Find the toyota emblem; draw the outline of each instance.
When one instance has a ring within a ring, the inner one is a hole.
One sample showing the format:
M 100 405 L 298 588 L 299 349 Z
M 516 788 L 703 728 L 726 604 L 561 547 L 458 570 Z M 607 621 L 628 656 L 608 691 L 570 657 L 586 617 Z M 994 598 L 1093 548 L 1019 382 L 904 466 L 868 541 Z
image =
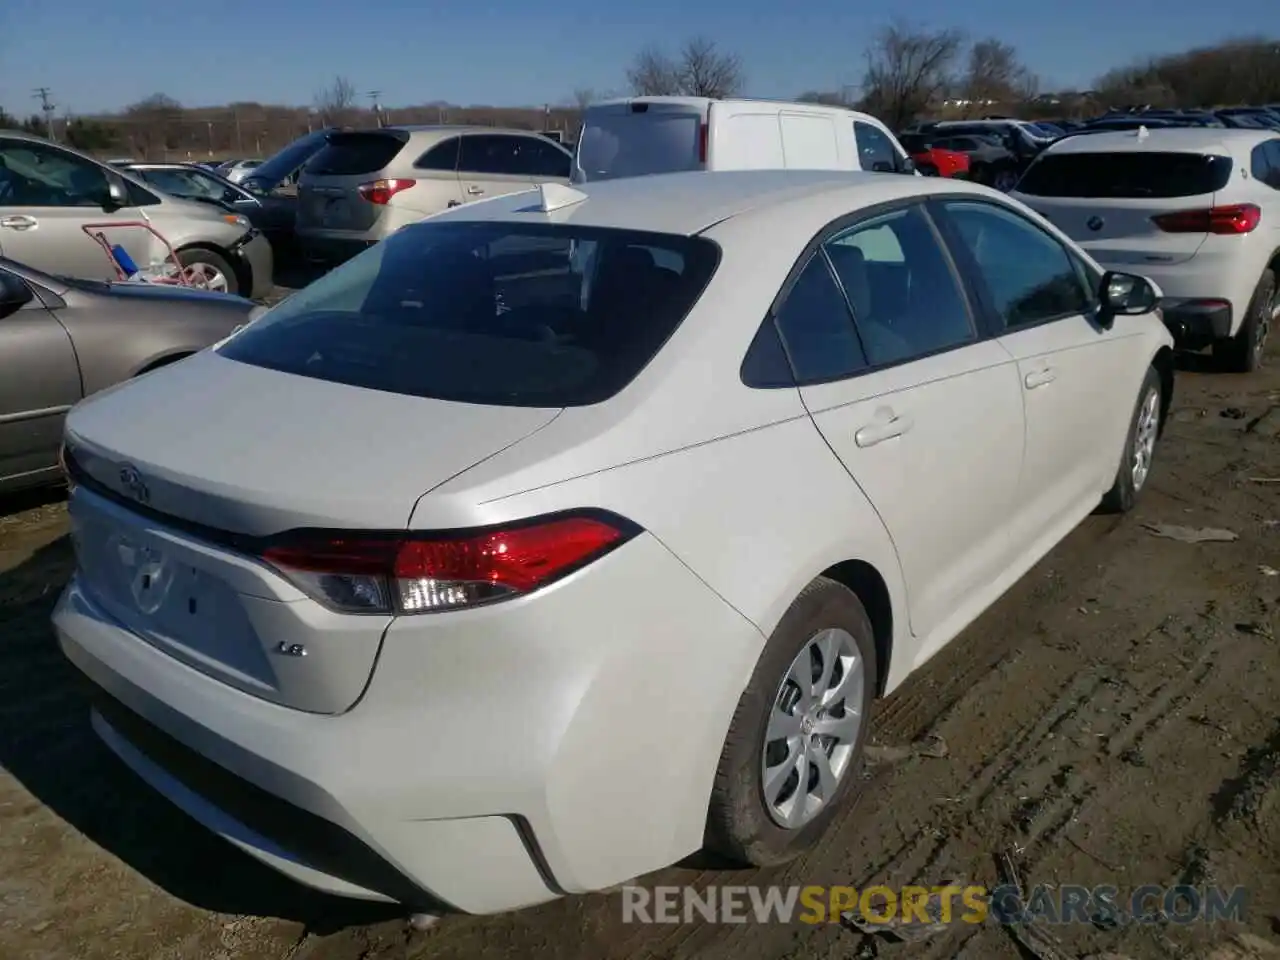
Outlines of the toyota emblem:
M 119 480 L 124 492 L 143 505 L 150 501 L 150 491 L 136 467 L 126 463 L 119 469 Z
M 1104 221 L 1101 217 L 1095 216 L 1091 216 L 1086 223 L 1086 226 L 1092 231 L 1096 232 L 1102 229 L 1104 225 Z

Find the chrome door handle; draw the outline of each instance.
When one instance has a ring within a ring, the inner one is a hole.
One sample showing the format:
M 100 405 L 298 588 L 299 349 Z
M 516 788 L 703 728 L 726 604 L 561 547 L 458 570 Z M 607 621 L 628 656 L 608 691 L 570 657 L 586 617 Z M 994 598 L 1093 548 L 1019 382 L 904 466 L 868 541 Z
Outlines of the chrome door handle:
M 14 215 L 0 218 L 0 227 L 18 230 L 26 230 L 37 226 L 38 222 L 35 218 L 24 215 Z
M 857 430 L 854 437 L 856 445 L 861 448 L 869 447 L 894 438 L 900 437 L 909 431 L 913 425 L 913 419 L 908 415 L 897 415 L 885 407 L 877 412 L 877 420 Z
M 473 185 L 467 188 L 467 193 L 471 195 L 481 195 L 485 192 L 483 189 Z
M 1046 385 L 1053 382 L 1056 378 L 1056 374 L 1050 367 L 1029 373 L 1024 377 L 1024 382 L 1027 389 L 1035 389 Z

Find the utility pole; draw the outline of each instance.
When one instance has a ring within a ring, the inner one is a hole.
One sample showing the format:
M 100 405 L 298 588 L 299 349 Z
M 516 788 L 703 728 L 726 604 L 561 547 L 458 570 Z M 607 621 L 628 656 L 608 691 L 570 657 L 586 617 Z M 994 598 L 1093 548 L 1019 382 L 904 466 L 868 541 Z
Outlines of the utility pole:
M 384 126 L 381 109 L 378 102 L 381 92 L 380 90 L 369 91 L 367 95 L 371 102 L 376 124 L 379 128 Z
M 34 89 L 33 98 L 41 101 L 41 110 L 44 115 L 44 121 L 47 137 L 52 141 L 56 141 L 56 137 L 53 122 L 53 114 L 56 109 L 56 104 L 52 101 L 50 87 L 39 87 Z

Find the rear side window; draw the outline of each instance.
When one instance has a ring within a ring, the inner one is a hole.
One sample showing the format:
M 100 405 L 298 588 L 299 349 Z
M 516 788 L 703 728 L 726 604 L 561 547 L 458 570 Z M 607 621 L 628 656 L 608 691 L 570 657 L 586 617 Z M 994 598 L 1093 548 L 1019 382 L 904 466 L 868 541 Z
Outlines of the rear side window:
M 702 117 L 698 113 L 677 114 L 665 112 L 626 113 L 610 111 L 589 111 L 579 144 L 578 165 L 585 179 L 589 181 L 650 174 L 695 170 L 701 167 L 700 136 Z
M 414 167 L 419 169 L 454 172 L 457 168 L 459 156 L 460 138 L 454 137 L 435 145 L 428 150 L 414 162 Z
M 719 247 L 703 238 L 560 225 L 489 222 L 427 223 L 401 230 L 284 301 L 220 347 L 218 353 L 233 360 L 324 381 L 418 397 L 492 405 L 540 407 L 580 406 L 603 401 L 622 389 L 653 358 L 695 304 L 719 263 Z
M 305 167 L 307 174 L 326 176 L 364 175 L 380 171 L 387 167 L 403 148 L 404 141 L 392 135 L 375 133 L 339 133 L 330 135 L 328 142 Z
M 1033 196 L 1056 197 L 1137 199 L 1189 197 L 1216 192 L 1227 185 L 1232 169 L 1232 161 L 1228 157 L 1195 153 L 1143 152 L 1060 153 L 1043 155 L 1027 170 L 1017 188 L 1018 192 Z

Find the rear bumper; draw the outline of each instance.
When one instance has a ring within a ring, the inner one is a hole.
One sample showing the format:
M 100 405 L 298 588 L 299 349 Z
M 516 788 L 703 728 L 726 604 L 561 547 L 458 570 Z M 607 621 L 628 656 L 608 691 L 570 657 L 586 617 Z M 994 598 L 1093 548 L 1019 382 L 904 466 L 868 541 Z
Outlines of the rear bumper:
M 327 265 L 339 265 L 378 242 L 373 239 L 356 239 L 311 233 L 298 233 L 297 238 L 298 247 L 304 259 L 316 263 Z
M 74 578 L 56 608 L 53 622 L 65 655 L 98 687 L 95 725 L 107 744 L 148 783 L 222 837 L 301 883 L 341 895 L 393 900 L 431 911 L 437 904 L 471 913 L 499 912 L 606 887 L 667 865 L 700 848 L 714 770 L 741 687 L 763 641 L 758 631 L 651 537 L 645 535 L 533 597 L 469 611 L 397 620 L 389 630 L 367 691 L 355 708 L 339 717 L 303 713 L 242 693 L 174 659 L 111 620 Z
M 1161 303 L 1164 322 L 1178 345 L 1184 347 L 1206 346 L 1215 341 L 1230 338 L 1232 329 L 1232 311 L 1230 303 L 1222 301 L 1178 300 L 1166 300 Z

